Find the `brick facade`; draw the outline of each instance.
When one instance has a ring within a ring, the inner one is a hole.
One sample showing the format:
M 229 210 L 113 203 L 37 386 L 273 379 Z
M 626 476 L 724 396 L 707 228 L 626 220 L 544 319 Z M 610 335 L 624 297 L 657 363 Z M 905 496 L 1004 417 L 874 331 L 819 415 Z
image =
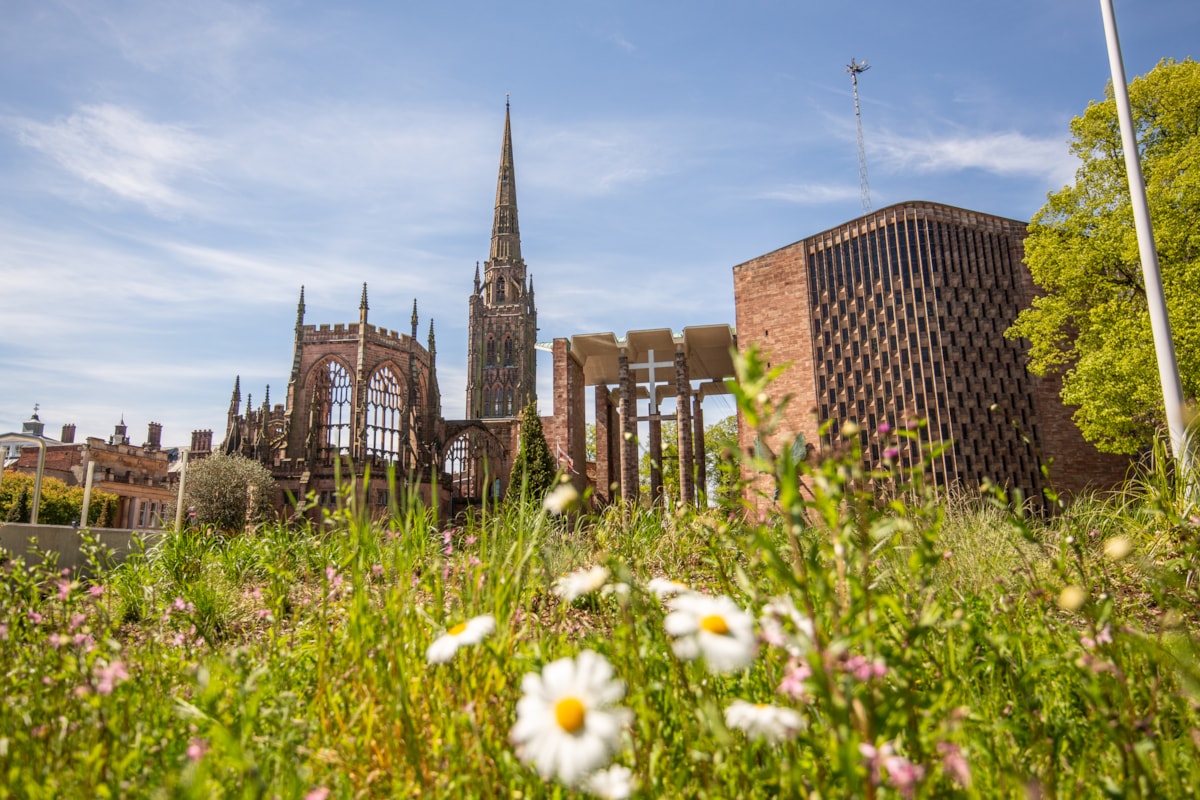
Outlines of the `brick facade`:
M 1030 303 L 1035 290 L 1022 260 L 1026 223 L 932 203 L 912 202 L 888 207 L 733 267 L 739 347 L 757 346 L 771 365 L 792 364 L 776 384 L 776 394 L 793 396 L 783 425 L 769 446 L 800 433 L 820 448 L 831 442 L 817 434 L 821 423 L 855 421 L 862 427 L 865 458 L 878 464 L 889 444 L 899 447 L 902 464 L 920 458 L 917 448 L 872 435 L 884 423 L 894 426 L 925 420 L 930 441 L 952 444 L 932 465 L 932 479 L 941 485 L 977 486 L 985 477 L 1024 490 L 1029 497 L 1039 497 L 1045 486 L 1037 457 L 1054 459 L 1053 483 L 1068 493 L 1115 484 L 1123 476 L 1129 460 L 1101 455 L 1083 440 L 1057 396 L 1056 383 L 1037 379 L 1025 370 L 1025 345 L 1002 336 L 1020 311 Z M 741 447 L 754 447 L 754 434 L 741 425 Z

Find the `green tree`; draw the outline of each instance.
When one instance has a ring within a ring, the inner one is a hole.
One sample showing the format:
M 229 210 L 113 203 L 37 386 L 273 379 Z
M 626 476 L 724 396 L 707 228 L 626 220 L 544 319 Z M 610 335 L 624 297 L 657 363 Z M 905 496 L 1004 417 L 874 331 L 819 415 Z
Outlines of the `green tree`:
M 1075 183 L 1049 195 L 1047 204 L 1034 216 L 1025 245 L 1026 262 L 1041 293 L 1019 316 L 1005 336 L 1030 341 L 1030 370 L 1036 374 L 1062 373 L 1062 400 L 1078 407 L 1074 417 L 1082 433 L 1102 451 L 1131 454 L 1144 448 L 1166 424 L 1115 106 L 1110 85 L 1105 102 L 1094 102 L 1071 123 L 1071 151 L 1081 160 Z M 1129 90 L 1162 278 L 1185 397 L 1194 399 L 1200 387 L 1200 63 L 1165 60 L 1130 85 Z
M 738 450 L 738 431 L 736 415 L 731 415 L 705 428 L 705 458 L 709 497 L 710 501 L 723 505 L 736 502 L 739 498 L 738 488 L 740 469 L 734 456 Z
M 661 426 L 662 447 L 661 469 L 663 489 L 663 495 L 673 503 L 677 503 L 680 495 L 679 465 L 678 426 L 674 420 L 664 420 Z M 640 481 L 644 498 L 649 496 L 652 461 L 649 451 L 643 452 L 639 460 Z
M 78 522 L 82 508 L 84 488 L 79 486 L 69 486 L 58 478 L 44 477 L 42 484 L 38 515 L 39 524 L 68 525 Z M 0 519 L 16 522 L 26 522 L 30 520 L 35 475 L 13 471 L 7 471 L 0 482 Z M 88 525 L 95 527 L 111 526 L 119 502 L 116 496 L 105 492 L 93 491 L 89 503 Z
M 514 462 L 506 495 L 506 499 L 517 499 L 524 496 L 541 500 L 553 485 L 557 476 L 557 468 L 546 441 L 536 404 L 530 403 L 522 412 L 518 454 Z
M 275 491 L 274 481 L 270 473 L 262 464 L 239 455 L 216 454 L 189 465 L 185 481 L 185 504 L 195 511 L 195 522 L 201 525 L 210 525 L 224 532 L 240 532 L 247 523 L 257 523 L 271 519 L 275 515 L 272 503 Z
M 705 489 L 711 501 L 721 504 L 738 500 L 738 489 L 739 469 L 732 457 L 738 447 L 737 417 L 732 415 L 705 428 L 704 457 L 707 482 Z M 662 425 L 662 477 L 665 496 L 676 502 L 679 495 L 679 462 L 677 422 L 665 419 Z M 649 452 L 644 452 L 639 461 L 642 490 L 648 497 L 651 462 Z

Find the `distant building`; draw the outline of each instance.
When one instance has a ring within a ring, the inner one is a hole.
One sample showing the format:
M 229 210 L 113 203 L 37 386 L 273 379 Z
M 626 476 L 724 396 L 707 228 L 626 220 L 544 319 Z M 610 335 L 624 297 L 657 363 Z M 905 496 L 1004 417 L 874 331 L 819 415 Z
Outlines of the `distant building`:
M 1122 479 L 1129 460 L 1100 454 L 1083 439 L 1059 397 L 1058 381 L 1038 379 L 1026 370 L 1026 345 L 1002 336 L 1036 292 L 1023 260 L 1024 222 L 927 202 L 910 202 L 890 206 L 733 267 L 738 347 L 757 346 L 773 365 L 792 364 L 775 385 L 778 396 L 793 395 L 780 436 L 802 433 L 810 444 L 827 446 L 817 429 L 831 419 L 835 437 L 845 421 L 862 426 L 866 459 L 878 465 L 890 445 L 900 447 L 899 460 L 908 465 L 920 457 L 917 448 L 873 435 L 883 423 L 894 427 L 918 420 L 926 420 L 929 441 L 953 443 L 932 465 L 932 479 L 942 485 L 978 486 L 985 477 L 1038 497 L 1047 485 L 1038 464 L 1052 459 L 1051 477 L 1057 489 L 1071 493 L 1090 487 L 1110 487 Z M 742 427 L 742 448 L 754 447 L 754 433 Z
M 149 423 L 146 442 L 139 446 L 130 443 L 123 418 L 108 439 L 89 437 L 81 444 L 75 442 L 75 424 L 64 425 L 61 441 L 47 439 L 44 475 L 58 479 L 70 486 L 86 485 L 88 466 L 93 463 L 93 489 L 118 496 L 119 502 L 115 518 L 107 521 L 108 527 L 151 529 L 161 529 L 177 499 L 177 479 L 172 469 L 178 457 L 177 449 L 163 449 L 161 445 L 162 425 L 154 422 Z M 38 446 L 30 445 L 22 449 L 12 466 L 16 471 L 33 474 L 37 471 Z M 41 435 L 40 427 L 35 435 Z

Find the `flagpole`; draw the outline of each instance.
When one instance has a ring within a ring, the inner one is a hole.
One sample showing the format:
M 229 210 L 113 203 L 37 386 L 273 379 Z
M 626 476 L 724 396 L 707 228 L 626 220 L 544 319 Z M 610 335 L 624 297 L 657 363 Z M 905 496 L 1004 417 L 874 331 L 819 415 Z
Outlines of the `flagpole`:
M 1163 289 L 1144 183 L 1112 1 L 1100 0 L 1113 85 L 1113 93 L 1117 108 L 1129 187 L 1149 312 L 1172 451 L 1184 475 L 1188 474 L 1191 464 L 1184 413 L 1184 400 Z

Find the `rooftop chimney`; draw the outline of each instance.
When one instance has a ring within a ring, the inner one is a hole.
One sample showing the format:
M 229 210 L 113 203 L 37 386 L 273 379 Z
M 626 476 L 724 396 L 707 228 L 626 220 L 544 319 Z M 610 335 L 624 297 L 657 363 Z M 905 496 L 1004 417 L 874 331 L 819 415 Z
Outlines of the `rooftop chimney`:
M 63 424 L 60 441 L 65 444 L 70 444 L 74 443 L 76 430 L 76 425 L 72 423 Z

